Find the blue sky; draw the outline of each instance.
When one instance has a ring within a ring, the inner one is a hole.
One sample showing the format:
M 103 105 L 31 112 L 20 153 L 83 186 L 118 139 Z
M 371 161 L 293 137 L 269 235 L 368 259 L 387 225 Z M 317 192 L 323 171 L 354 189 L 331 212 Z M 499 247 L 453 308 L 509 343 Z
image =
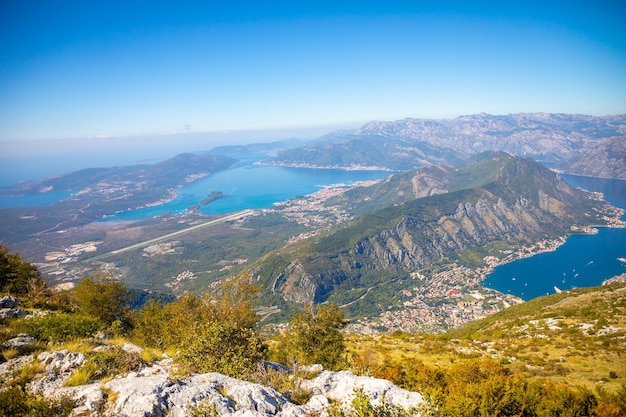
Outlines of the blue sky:
M 70 1 L 0 0 L 0 142 L 189 132 L 279 129 L 289 133 L 294 128 L 357 126 L 370 120 L 394 120 L 408 117 L 449 118 L 481 112 L 496 114 L 541 111 L 601 115 L 626 113 L 626 3 L 622 1 L 579 1 L 472 2 L 435 1 L 333 2 L 147 1 Z

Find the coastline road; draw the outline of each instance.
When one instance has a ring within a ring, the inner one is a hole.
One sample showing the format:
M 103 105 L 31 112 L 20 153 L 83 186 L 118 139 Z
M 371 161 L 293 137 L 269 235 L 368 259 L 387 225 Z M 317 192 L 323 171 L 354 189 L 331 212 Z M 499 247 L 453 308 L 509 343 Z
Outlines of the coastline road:
M 150 239 L 145 241 L 99 255 L 92 258 L 86 259 L 83 261 L 90 261 L 114 255 L 148 246 L 177 237 L 202 228 L 232 220 L 236 220 L 242 217 L 248 216 L 254 213 L 254 211 L 249 209 L 248 209 L 227 215 L 226 216 L 196 225 L 174 232 L 155 238 Z

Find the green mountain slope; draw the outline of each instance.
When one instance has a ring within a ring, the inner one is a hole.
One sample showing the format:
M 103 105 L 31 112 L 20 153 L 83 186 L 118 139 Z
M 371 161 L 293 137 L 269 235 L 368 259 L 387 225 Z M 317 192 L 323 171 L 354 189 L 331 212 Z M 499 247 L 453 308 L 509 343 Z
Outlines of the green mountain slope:
M 416 273 L 432 275 L 436 266 L 453 262 L 472 267 L 484 265 L 484 256 L 502 257 L 509 251 L 547 239 L 553 239 L 571 233 L 573 227 L 604 223 L 604 203 L 589 198 L 587 194 L 568 185 L 554 173 L 534 161 L 513 157 L 504 153 L 489 152 L 470 159 L 461 169 L 438 168 L 441 175 L 435 188 L 441 193 L 422 198 L 411 198 L 393 205 L 361 216 L 344 228 L 316 239 L 289 246 L 270 254 L 259 261 L 253 269 L 254 276 L 265 287 L 265 295 L 280 305 L 332 301 L 349 305 L 352 313 L 358 315 L 373 315 L 381 312 L 394 297 L 408 277 Z M 434 169 L 419 171 L 412 176 L 407 174 L 358 192 L 368 195 L 368 204 L 379 204 L 394 195 L 409 195 L 416 178 L 423 178 L 424 172 L 435 173 Z M 427 285 L 428 278 L 420 285 Z
M 553 384 L 570 387 L 582 386 L 591 392 L 596 392 L 601 401 L 605 393 L 615 393 L 623 409 L 602 415 L 621 416 L 626 408 L 623 395 L 626 390 L 626 297 L 626 284 L 614 284 L 590 288 L 578 289 L 541 297 L 510 308 L 439 336 L 426 335 L 392 334 L 370 336 L 353 334 L 348 336 L 348 347 L 352 355 L 360 360 L 359 365 L 375 374 L 397 376 L 398 380 L 415 388 L 439 395 L 437 388 L 445 388 L 445 375 L 454 382 L 461 376 L 459 371 L 477 365 L 486 366 L 490 364 L 507 375 L 525 377 L 517 380 L 517 384 L 533 381 L 549 387 Z M 420 381 L 412 375 L 421 374 L 440 377 Z M 477 383 L 483 376 L 478 373 L 464 384 Z M 448 393 L 447 401 L 454 401 L 460 393 Z M 413 370 L 393 373 L 394 368 Z

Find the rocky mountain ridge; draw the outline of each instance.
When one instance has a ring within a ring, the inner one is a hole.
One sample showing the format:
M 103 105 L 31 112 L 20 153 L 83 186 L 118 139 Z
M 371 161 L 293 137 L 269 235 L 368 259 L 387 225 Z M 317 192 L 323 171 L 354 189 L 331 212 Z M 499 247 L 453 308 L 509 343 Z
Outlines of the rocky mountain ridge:
M 619 136 L 601 140 L 586 147 L 584 150 L 574 157 L 557 165 L 557 168 L 561 169 L 573 174 L 592 177 L 626 180 L 626 136 Z
M 412 139 L 393 137 L 389 137 L 382 141 L 378 135 L 361 135 L 347 134 L 313 142 L 308 145 L 279 152 L 275 158 L 263 162 L 264 164 L 296 167 L 346 169 L 368 169 L 402 171 L 409 170 L 424 166 L 443 163 L 452 164 L 460 163 L 466 155 L 442 147 L 437 144 L 418 142 Z
M 441 120 L 408 118 L 396 121 L 374 121 L 366 124 L 355 132 L 359 134 L 378 135 L 385 137 L 410 138 L 468 154 L 474 154 L 489 150 L 499 150 L 515 155 L 531 157 L 540 161 L 554 162 L 566 160 L 574 157 L 583 149 L 587 148 L 602 139 L 626 134 L 626 115 L 620 115 L 601 117 L 582 115 L 543 113 L 528 113 L 501 115 L 481 114 L 462 116 L 455 119 L 445 119 Z

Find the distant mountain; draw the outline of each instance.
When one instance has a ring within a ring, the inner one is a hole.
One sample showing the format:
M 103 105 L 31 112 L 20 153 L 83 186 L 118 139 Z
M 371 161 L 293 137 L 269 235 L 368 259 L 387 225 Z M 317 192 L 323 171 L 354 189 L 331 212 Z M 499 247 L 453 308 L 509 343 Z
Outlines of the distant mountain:
M 339 134 L 327 136 L 321 140 L 305 146 L 280 152 L 277 157 L 263 163 L 288 166 L 318 168 L 357 169 L 371 169 L 405 171 L 428 165 L 446 163 L 452 164 L 460 162 L 467 155 L 424 142 L 419 142 L 412 139 L 393 137 L 382 138 L 376 135 L 367 135 Z
M 431 167 L 393 177 L 372 187 L 354 191 L 374 206 L 390 200 L 396 204 L 363 215 L 346 227 L 323 237 L 288 246 L 261 259 L 252 271 L 265 288 L 265 296 L 279 303 L 317 303 L 335 299 L 346 300 L 346 293 L 358 288 L 369 293 L 365 299 L 388 298 L 395 292 L 393 281 L 406 279 L 411 273 L 443 263 L 454 261 L 473 266 L 482 265 L 485 255 L 504 257 L 504 253 L 543 239 L 560 237 L 572 233 L 572 227 L 606 223 L 603 217 L 604 203 L 591 199 L 589 195 L 568 185 L 556 174 L 533 160 L 516 157 L 500 152 L 486 152 L 471 158 L 458 168 L 446 167 Z M 370 300 L 367 311 L 373 314 L 383 308 Z M 334 202 L 341 205 L 357 199 L 354 194 Z M 379 289 L 387 294 L 375 294 L 380 283 L 390 284 Z M 357 203 L 349 209 L 361 211 Z
M 143 183 L 147 187 L 155 187 L 160 190 L 178 186 L 191 181 L 193 176 L 199 176 L 212 174 L 228 167 L 237 161 L 231 158 L 210 154 L 197 154 L 185 153 L 151 165 L 141 164 L 137 165 L 99 168 L 89 168 L 58 176 L 49 177 L 45 179 L 20 183 L 13 186 L 0 187 L 0 194 L 9 195 L 28 194 L 42 192 L 67 190 L 77 192 L 87 187 L 94 187 L 103 182 L 110 184 L 124 182 Z
M 293 138 L 280 141 L 265 143 L 258 143 L 243 145 L 228 145 L 216 147 L 210 150 L 210 153 L 216 155 L 237 156 L 257 153 L 274 154 L 280 151 L 287 149 L 295 148 L 304 145 L 307 141 L 300 139 Z
M 500 150 L 515 155 L 534 158 L 539 161 L 556 162 L 567 160 L 575 157 L 583 150 L 592 147 L 602 139 L 618 136 L 623 136 L 626 132 L 626 115 L 599 117 L 584 115 L 541 113 L 526 113 L 497 116 L 482 113 L 474 115 L 462 116 L 455 119 L 438 120 L 409 118 L 392 122 L 388 121 L 376 121 L 368 123 L 355 133 L 362 135 L 377 135 L 387 138 L 402 138 L 425 142 L 471 155 L 488 150 Z
M 573 158 L 557 165 L 557 167 L 567 172 L 574 174 L 593 177 L 626 180 L 626 136 L 620 136 L 602 140 L 587 146 Z
M 273 159 L 263 162 L 270 164 L 299 167 L 351 169 L 385 169 L 397 171 L 410 170 L 428 165 L 445 163 L 455 165 L 468 156 L 491 150 L 500 150 L 517 156 L 528 157 L 547 164 L 560 163 L 565 170 L 570 170 L 566 161 L 582 159 L 577 166 L 572 166 L 571 172 L 594 171 L 594 164 L 614 166 L 615 161 L 610 155 L 599 153 L 593 161 L 584 162 L 584 157 L 605 139 L 623 136 L 626 132 L 626 115 L 599 117 L 580 115 L 541 113 L 517 114 L 499 116 L 482 113 L 450 119 L 437 120 L 408 118 L 396 121 L 372 121 L 355 131 L 338 131 L 302 145 L 283 149 Z M 624 152 L 616 148 L 613 158 L 625 158 Z M 619 169 L 609 172 L 606 168 L 603 175 L 621 175 Z

